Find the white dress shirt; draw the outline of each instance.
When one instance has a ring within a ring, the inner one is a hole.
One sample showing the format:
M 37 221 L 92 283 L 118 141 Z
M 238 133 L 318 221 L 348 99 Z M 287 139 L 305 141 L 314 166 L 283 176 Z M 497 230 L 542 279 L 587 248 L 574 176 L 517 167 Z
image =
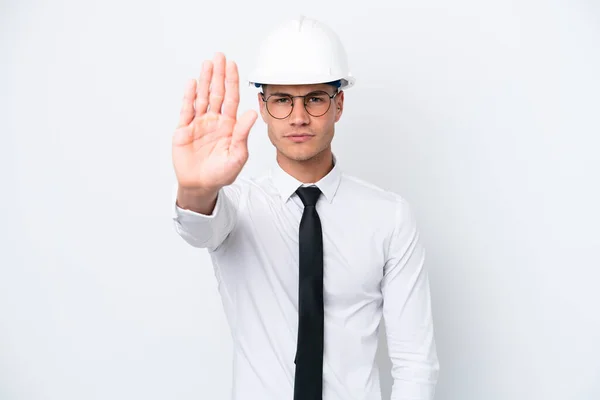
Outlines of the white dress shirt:
M 392 400 L 433 400 L 439 367 L 434 337 L 428 275 L 424 264 L 425 252 L 420 240 L 415 218 L 407 201 L 400 196 L 343 173 L 334 155 L 334 168 L 315 185 L 323 192 L 316 206 L 322 224 L 324 257 L 324 337 L 323 400 L 381 400 L 379 374 L 375 360 L 380 322 L 384 319 L 394 382 Z M 288 174 L 274 160 L 272 169 L 266 176 L 251 179 L 239 177 L 234 183 L 221 189 L 213 213 L 208 216 L 174 207 L 175 230 L 191 246 L 209 249 L 225 312 L 233 337 L 232 400 L 292 400 L 293 392 L 298 321 L 299 225 L 304 206 L 295 192 L 303 184 Z

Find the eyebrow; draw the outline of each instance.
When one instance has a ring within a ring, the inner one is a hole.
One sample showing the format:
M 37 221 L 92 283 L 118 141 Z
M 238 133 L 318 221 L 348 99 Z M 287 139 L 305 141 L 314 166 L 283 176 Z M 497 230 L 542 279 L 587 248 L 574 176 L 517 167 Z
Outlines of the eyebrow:
M 274 96 L 272 95 L 279 96 L 288 96 L 293 97 L 293 95 L 288 93 L 282 92 L 275 92 L 273 93 L 272 93 L 268 96 Z M 315 93 L 324 92 L 328 94 L 329 96 L 329 94 L 327 91 L 319 89 L 320 90 L 315 90 L 307 93 L 303 96 L 307 96 Z

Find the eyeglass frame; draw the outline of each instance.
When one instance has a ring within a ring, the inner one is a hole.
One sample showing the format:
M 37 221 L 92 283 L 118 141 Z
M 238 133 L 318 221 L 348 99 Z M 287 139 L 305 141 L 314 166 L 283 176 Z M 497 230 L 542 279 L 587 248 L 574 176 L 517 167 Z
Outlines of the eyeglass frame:
M 282 120 L 288 118 L 292 114 L 295 104 L 294 98 L 304 98 L 302 103 L 305 110 L 308 114 L 315 118 L 320 117 L 324 115 L 330 110 L 332 101 L 341 91 L 337 90 L 332 96 L 324 90 L 316 90 L 304 95 L 300 95 L 294 96 L 287 94 L 275 93 L 270 95 L 265 99 L 265 94 L 261 91 L 261 100 L 265 103 L 265 107 L 267 111 L 273 118 Z M 327 110 L 321 114 L 316 116 L 310 113 L 306 107 L 307 106 L 305 98 L 310 96 L 316 93 L 323 93 L 329 97 L 330 101 Z M 267 102 L 271 96 L 287 97 L 291 99 L 291 108 L 289 113 L 284 117 L 276 117 L 270 112 L 268 107 Z

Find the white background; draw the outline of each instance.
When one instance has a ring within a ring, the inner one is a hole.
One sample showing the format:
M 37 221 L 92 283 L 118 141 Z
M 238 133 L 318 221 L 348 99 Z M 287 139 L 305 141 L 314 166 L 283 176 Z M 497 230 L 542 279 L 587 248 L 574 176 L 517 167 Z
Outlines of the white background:
M 597 1 L 471 0 L 442 1 L 294 2 L 122 1 L 3 1 L 0 6 L 1 251 L 0 256 L 0 400 L 228 399 L 230 384 L 231 343 L 208 255 L 185 244 L 174 232 L 171 221 L 173 173 L 169 146 L 186 80 L 197 76 L 202 61 L 218 50 L 237 61 L 243 78 L 252 65 L 256 45 L 277 21 L 300 13 L 323 20 L 335 30 L 346 45 L 357 85 L 346 93 L 345 114 L 337 126 L 334 149 L 343 170 L 403 195 L 414 206 L 428 251 L 437 339 L 441 368 L 436 400 L 600 400 L 600 158 L 600 6 Z M 260 120 L 250 134 L 250 159 L 243 174 L 261 174 L 275 154 Z M 257 107 L 255 89 L 243 85 L 241 111 Z M 384 370 L 383 390 L 389 397 L 390 376 L 383 346 L 379 359 Z

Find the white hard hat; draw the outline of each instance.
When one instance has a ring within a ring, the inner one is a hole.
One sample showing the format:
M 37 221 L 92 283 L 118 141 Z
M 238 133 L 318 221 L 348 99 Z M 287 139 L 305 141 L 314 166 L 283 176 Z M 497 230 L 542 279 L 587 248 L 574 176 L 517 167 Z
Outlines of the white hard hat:
M 354 85 L 355 79 L 351 74 L 348 65 L 347 54 L 338 36 L 328 26 L 318 21 L 302 16 L 283 23 L 273 30 L 260 46 L 254 70 L 249 76 L 249 82 L 257 87 L 263 84 L 278 84 L 282 85 L 332 83 L 342 89 L 347 89 Z

